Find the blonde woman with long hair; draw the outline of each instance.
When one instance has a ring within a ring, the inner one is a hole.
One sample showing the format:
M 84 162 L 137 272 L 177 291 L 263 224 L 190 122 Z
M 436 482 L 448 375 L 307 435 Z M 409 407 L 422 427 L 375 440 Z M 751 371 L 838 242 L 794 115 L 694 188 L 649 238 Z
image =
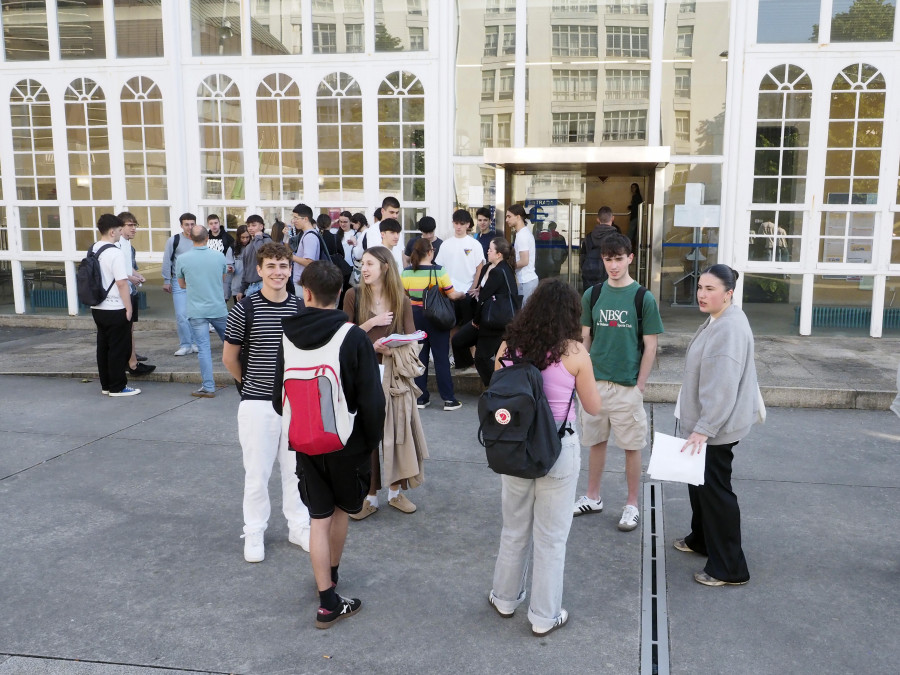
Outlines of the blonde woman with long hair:
M 372 342 L 380 365 L 386 358 L 391 358 L 391 349 L 375 343 L 393 333 L 413 333 L 415 329 L 411 303 L 404 290 L 396 264 L 389 250 L 381 245 L 366 250 L 361 259 L 361 279 L 358 287 L 349 289 L 345 295 L 343 309 L 350 319 L 365 331 Z M 376 512 L 379 506 L 377 492 L 381 487 L 381 469 L 377 451 L 373 456 L 373 462 L 369 494 L 360 513 L 352 516 L 355 520 L 361 520 Z M 404 512 L 413 513 L 416 507 L 400 491 L 406 481 L 398 481 L 390 486 L 389 503 Z

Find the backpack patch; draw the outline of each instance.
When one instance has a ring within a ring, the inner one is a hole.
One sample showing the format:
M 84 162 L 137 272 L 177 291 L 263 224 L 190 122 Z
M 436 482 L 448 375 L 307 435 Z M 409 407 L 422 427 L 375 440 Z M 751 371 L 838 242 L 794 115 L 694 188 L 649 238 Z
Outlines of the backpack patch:
M 76 275 L 77 294 L 80 303 L 88 307 L 93 307 L 102 303 L 115 283 L 114 279 L 107 288 L 103 286 L 99 256 L 109 248 L 116 248 L 114 244 L 108 243 L 102 246 L 94 253 L 90 248 L 79 264 Z
M 543 390 L 543 379 L 540 372 L 533 364 L 526 362 L 516 362 L 493 373 L 489 387 L 481 396 L 478 406 L 479 418 L 478 440 L 485 449 L 489 467 L 497 473 L 529 479 L 542 477 L 548 473 L 559 457 L 565 423 L 558 429 Z
M 283 411 L 283 433 L 287 436 L 290 449 L 309 455 L 318 455 L 337 451 L 345 446 L 353 430 L 356 413 L 349 410 L 341 382 L 339 356 L 341 345 L 353 324 L 347 323 L 342 326 L 326 344 L 316 349 L 307 350 L 298 348 L 285 336 L 283 342 L 285 367 L 282 393 Z

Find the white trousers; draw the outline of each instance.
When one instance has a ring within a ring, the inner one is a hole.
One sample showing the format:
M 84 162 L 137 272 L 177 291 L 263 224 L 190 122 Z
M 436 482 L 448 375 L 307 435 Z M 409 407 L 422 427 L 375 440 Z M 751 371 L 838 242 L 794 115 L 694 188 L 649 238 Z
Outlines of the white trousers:
M 551 628 L 561 612 L 566 547 L 573 516 L 573 505 L 581 463 L 581 447 L 577 434 L 569 434 L 563 437 L 560 457 L 546 476 L 532 480 L 502 475 L 502 507 L 503 525 L 491 592 L 496 606 L 503 612 L 512 612 L 526 597 L 525 585 L 532 545 L 534 563 L 531 598 L 528 617 L 534 628 L 543 629 Z
M 244 534 L 266 529 L 271 511 L 268 489 L 269 480 L 277 457 L 281 474 L 283 512 L 291 530 L 309 526 L 309 514 L 300 497 L 296 472 L 296 453 L 290 450 L 286 442 L 281 443 L 282 417 L 276 414 L 270 401 L 245 400 L 240 403 L 238 411 L 238 433 L 242 448 L 245 479 L 243 503 Z

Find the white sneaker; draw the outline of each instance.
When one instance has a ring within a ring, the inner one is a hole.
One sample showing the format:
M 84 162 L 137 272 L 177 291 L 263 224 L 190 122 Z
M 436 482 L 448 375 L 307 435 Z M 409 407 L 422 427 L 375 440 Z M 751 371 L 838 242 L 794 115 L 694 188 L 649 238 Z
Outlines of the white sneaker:
M 601 513 L 603 509 L 603 504 L 602 499 L 594 500 L 585 495 L 578 498 L 574 504 L 573 513 L 574 516 L 578 516 L 591 513 Z
M 899 418 L 900 416 L 900 402 L 895 402 L 890 406 L 890 410 L 895 413 Z
M 254 563 L 263 561 L 265 557 L 264 540 L 264 531 L 261 530 L 253 532 L 247 533 L 241 536 L 245 539 L 244 550 L 244 557 L 247 562 Z
M 560 614 L 549 628 L 537 628 L 532 624 L 532 634 L 536 637 L 543 637 L 547 635 L 566 624 L 569 617 L 567 610 L 561 608 Z
M 623 510 L 623 514 L 618 524 L 618 529 L 622 531 L 632 531 L 638 526 L 639 520 L 639 512 L 636 506 L 626 505 Z
M 191 353 L 198 353 L 199 351 L 199 349 L 197 345 L 196 344 L 192 344 L 190 350 Z
M 310 525 L 302 526 L 296 529 L 291 529 L 289 532 L 289 542 L 298 546 L 308 553 L 310 549 Z
M 174 351 L 174 356 L 183 356 L 191 353 L 191 347 L 189 346 L 181 346 L 175 353 Z

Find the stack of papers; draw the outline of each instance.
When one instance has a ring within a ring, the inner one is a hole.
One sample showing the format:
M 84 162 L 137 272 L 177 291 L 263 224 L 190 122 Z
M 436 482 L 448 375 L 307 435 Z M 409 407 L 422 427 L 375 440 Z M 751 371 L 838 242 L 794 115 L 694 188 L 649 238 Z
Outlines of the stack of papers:
M 704 476 L 706 452 L 706 443 L 702 444 L 700 451 L 690 455 L 690 449 L 681 452 L 686 440 L 656 432 L 654 436 L 651 458 L 647 470 L 649 476 L 655 480 L 681 482 L 697 486 L 704 484 Z
M 384 338 L 379 339 L 376 343 L 384 346 L 390 348 L 401 346 L 413 342 L 418 342 L 424 340 L 427 336 L 426 332 L 420 330 L 410 334 L 392 334 Z

